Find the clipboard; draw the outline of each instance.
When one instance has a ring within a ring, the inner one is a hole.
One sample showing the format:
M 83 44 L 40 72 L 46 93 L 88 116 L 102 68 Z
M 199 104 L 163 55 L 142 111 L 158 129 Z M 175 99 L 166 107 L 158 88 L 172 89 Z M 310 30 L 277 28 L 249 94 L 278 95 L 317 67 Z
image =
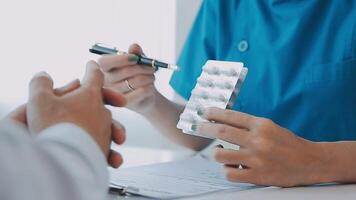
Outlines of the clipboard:
M 234 183 L 227 181 L 224 174 L 223 165 L 203 158 L 200 156 L 196 156 L 185 160 L 163 163 L 155 164 L 116 170 L 112 170 L 110 176 L 110 192 L 122 196 L 141 196 L 159 199 L 172 199 L 199 196 L 218 192 L 231 190 L 236 191 L 247 190 L 258 187 L 254 185 L 242 183 Z

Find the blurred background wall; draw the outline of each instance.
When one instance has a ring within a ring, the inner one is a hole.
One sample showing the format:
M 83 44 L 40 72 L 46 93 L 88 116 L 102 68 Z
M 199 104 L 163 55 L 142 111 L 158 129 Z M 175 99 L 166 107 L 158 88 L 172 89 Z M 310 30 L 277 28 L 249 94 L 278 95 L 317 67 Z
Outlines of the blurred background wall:
M 175 63 L 202 0 L 74 0 L 6 0 L 1 0 L 0 5 L 0 113 L 1 118 L 8 112 L 27 100 L 27 85 L 33 74 L 39 71 L 46 71 L 52 75 L 56 86 L 62 85 L 76 78 L 81 78 L 84 72 L 86 62 L 91 59 L 97 59 L 97 57 L 88 53 L 88 49 L 94 42 L 101 42 L 114 45 L 121 49 L 126 50 L 131 43 L 135 42 L 140 44 L 148 56 L 159 58 L 165 61 Z M 128 137 L 126 145 L 179 149 L 178 147 L 159 135 L 156 129 L 140 116 L 126 109 L 114 108 L 113 111 L 115 118 L 119 119 L 127 127 Z M 174 91 L 169 87 L 168 82 L 171 76 L 171 72 L 161 69 L 157 74 L 157 87 L 167 98 L 174 98 Z

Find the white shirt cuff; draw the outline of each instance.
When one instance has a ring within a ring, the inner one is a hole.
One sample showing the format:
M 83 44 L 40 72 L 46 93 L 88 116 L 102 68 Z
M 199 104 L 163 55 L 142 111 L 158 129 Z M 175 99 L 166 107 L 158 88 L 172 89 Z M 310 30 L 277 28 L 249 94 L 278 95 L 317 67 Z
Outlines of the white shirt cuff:
M 92 168 L 93 172 L 97 177 L 98 183 L 103 185 L 108 186 L 108 179 L 107 160 L 104 155 L 101 149 L 90 135 L 84 130 L 78 126 L 74 124 L 70 123 L 61 123 L 48 128 L 41 132 L 37 137 L 39 141 L 43 140 L 55 142 L 65 144 L 65 145 L 77 150 L 89 164 L 88 167 Z

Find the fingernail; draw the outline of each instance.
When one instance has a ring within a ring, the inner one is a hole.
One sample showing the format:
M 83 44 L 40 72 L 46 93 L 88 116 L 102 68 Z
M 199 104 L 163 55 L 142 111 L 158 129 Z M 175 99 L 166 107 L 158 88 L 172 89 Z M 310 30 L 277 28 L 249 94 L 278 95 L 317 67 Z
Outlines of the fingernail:
M 191 130 L 195 132 L 196 130 L 197 132 L 197 125 L 193 124 L 191 127 Z
M 136 55 L 131 55 L 128 57 L 128 61 L 131 62 L 137 62 L 139 59 L 140 58 Z
M 45 77 L 52 81 L 53 81 L 52 77 L 46 72 L 44 71 L 42 71 L 37 73 L 33 76 L 38 78 L 41 77 Z
M 43 71 L 39 72 L 34 75 L 37 77 L 44 77 L 42 76 L 46 77 L 50 77 L 50 76 L 47 72 Z
M 97 65 L 97 62 L 93 60 L 91 60 L 86 63 L 89 65 Z

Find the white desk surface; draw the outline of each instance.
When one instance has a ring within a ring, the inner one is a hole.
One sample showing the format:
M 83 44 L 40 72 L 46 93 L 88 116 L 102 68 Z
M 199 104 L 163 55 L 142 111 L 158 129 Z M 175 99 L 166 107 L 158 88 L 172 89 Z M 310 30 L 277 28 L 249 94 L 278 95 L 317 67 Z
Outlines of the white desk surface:
M 356 200 L 356 184 L 351 184 L 349 185 L 329 185 L 305 187 L 285 188 L 269 187 L 237 192 L 222 192 L 191 198 L 187 198 L 187 200 L 226 200 L 234 199 L 243 200 L 261 200 L 259 199 L 270 200 L 284 199 L 291 200 L 315 200 L 319 199 L 328 200 Z M 175 152 L 166 150 L 150 149 L 130 147 L 118 147 L 117 150 L 122 153 L 124 160 L 124 165 L 121 167 L 131 167 L 162 162 L 166 162 L 184 158 L 189 156 L 189 153 L 185 152 Z M 113 195 L 109 195 L 109 199 L 116 200 L 116 199 L 137 200 L 148 199 L 146 198 L 136 196 L 124 197 Z

